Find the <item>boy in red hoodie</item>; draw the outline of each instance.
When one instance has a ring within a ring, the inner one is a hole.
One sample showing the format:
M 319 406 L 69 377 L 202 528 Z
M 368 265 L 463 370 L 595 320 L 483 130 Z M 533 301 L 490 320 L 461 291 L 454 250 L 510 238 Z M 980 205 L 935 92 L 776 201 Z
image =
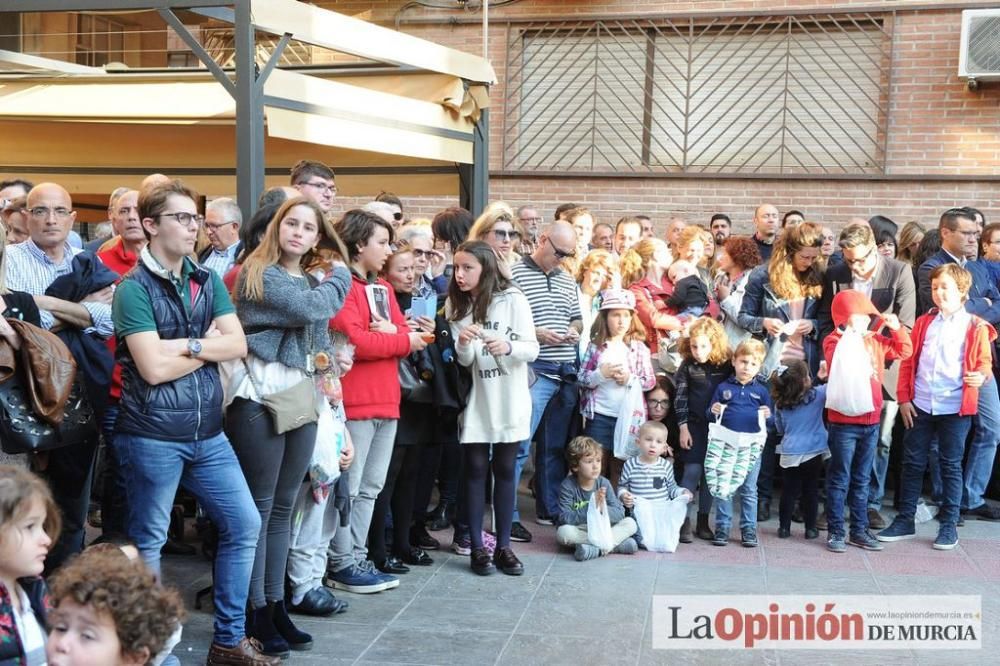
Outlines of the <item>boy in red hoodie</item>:
M 860 291 L 846 290 L 837 293 L 831 304 L 831 315 L 836 328 L 823 342 L 824 356 L 830 369 L 827 405 L 830 458 L 827 476 L 828 551 L 844 553 L 848 543 L 867 550 L 882 550 L 882 546 L 868 530 L 867 501 L 870 472 L 879 435 L 883 402 L 882 384 L 886 361 L 910 358 L 912 351 L 911 341 L 896 316 L 891 314 L 881 315 L 866 295 Z M 852 377 L 869 387 L 870 393 L 859 400 L 839 400 L 837 395 L 851 394 Z M 847 501 L 851 509 L 850 537 L 845 541 L 844 511 Z M 882 318 L 876 331 L 869 330 L 872 316 Z M 889 331 L 890 338 L 880 334 L 883 327 Z
M 956 264 L 948 263 L 937 267 L 930 273 L 932 298 L 936 307 L 916 320 L 912 334 L 915 355 L 901 364 L 898 387 L 900 413 L 908 431 L 905 438 L 899 512 L 891 524 L 877 535 L 878 540 L 889 542 L 915 537 L 915 511 L 927 465 L 930 442 L 934 436 L 938 437 L 940 468 L 944 495 L 939 514 L 940 525 L 933 549 L 952 550 L 958 543 L 957 524 L 962 493 L 962 464 L 965 442 L 977 409 L 979 387 L 991 378 L 991 346 L 997 334 L 990 324 L 966 311 L 964 305 L 972 280 L 971 275 Z

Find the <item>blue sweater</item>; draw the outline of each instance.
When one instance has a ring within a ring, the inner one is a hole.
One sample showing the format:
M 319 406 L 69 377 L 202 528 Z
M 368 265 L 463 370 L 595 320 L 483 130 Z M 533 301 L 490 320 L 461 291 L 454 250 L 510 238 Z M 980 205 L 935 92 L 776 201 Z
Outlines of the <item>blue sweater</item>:
M 706 414 L 710 423 L 717 418 L 711 412 L 711 405 L 718 402 L 726 406 L 721 422 L 723 426 L 735 432 L 752 433 L 759 433 L 758 413 L 760 407 L 767 406 L 773 411 L 773 405 L 766 381 L 758 375 L 745 385 L 739 383 L 734 374 L 718 385 L 709 404 Z M 773 415 L 768 420 L 768 424 L 772 422 Z
M 781 455 L 805 455 L 821 453 L 827 450 L 828 434 L 823 422 L 827 385 L 823 384 L 812 389 L 803 402 L 790 408 L 781 408 L 776 411 L 774 422 L 774 428 L 779 435 L 783 435 L 781 446 Z

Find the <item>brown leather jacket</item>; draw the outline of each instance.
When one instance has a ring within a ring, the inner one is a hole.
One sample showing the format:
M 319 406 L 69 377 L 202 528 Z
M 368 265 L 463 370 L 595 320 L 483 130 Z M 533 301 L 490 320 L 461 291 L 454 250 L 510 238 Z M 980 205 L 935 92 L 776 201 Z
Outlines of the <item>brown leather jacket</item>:
M 6 319 L 21 339 L 20 349 L 16 350 L 4 339 L 0 338 L 0 384 L 13 376 L 20 363 L 24 364 L 24 386 L 31 399 L 33 408 L 37 416 L 55 427 L 62 423 L 64 415 L 64 409 L 76 375 L 76 363 L 65 344 L 53 333 L 18 319 Z

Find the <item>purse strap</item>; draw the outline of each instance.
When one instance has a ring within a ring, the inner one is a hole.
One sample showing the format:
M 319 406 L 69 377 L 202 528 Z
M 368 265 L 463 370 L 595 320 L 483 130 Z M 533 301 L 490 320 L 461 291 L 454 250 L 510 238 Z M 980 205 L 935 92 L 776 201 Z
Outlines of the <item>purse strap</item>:
M 306 367 L 304 372 L 307 377 L 313 377 L 315 373 L 313 357 L 313 335 L 312 326 L 310 323 L 306 328 L 307 338 Z M 264 399 L 265 395 L 262 391 L 249 366 L 245 358 L 241 359 L 251 384 L 259 399 Z

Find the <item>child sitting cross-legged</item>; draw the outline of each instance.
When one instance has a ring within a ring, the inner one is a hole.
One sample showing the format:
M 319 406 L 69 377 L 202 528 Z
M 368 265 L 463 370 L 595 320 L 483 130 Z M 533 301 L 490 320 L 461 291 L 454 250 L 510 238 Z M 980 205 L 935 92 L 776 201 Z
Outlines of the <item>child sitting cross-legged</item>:
M 580 436 L 573 439 L 566 448 L 567 461 L 571 472 L 561 483 L 559 498 L 559 527 L 555 538 L 560 545 L 574 548 L 574 558 L 579 561 L 594 559 L 607 554 L 589 542 L 587 528 L 587 515 L 591 497 L 596 494 L 598 505 L 604 507 L 610 519 L 612 536 L 615 545 L 611 553 L 633 554 L 639 549 L 633 537 L 637 529 L 635 521 L 625 516 L 624 508 L 614 492 L 608 479 L 600 475 L 602 460 L 602 449 L 600 444 L 592 438 Z
M 623 505 L 629 509 L 634 508 L 636 497 L 651 501 L 667 501 L 683 496 L 689 503 L 692 498 L 691 492 L 677 484 L 672 463 L 669 459 L 662 457 L 667 449 L 668 429 L 663 423 L 656 421 L 647 421 L 640 429 L 638 437 L 639 453 L 625 461 L 620 479 L 618 493 Z M 634 537 L 638 544 L 642 546 L 641 535 L 637 532 Z

